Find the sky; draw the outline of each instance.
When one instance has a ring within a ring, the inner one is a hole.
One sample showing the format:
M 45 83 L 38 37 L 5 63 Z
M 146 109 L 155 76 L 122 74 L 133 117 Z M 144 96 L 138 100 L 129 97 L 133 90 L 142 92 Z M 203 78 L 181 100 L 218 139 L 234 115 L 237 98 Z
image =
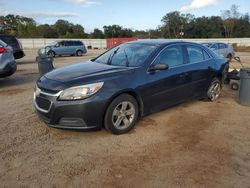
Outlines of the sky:
M 231 5 L 234 4 L 238 5 L 240 13 L 249 13 L 250 9 L 250 0 L 168 0 L 95 0 L 0 0 L 0 15 L 15 14 L 33 18 L 39 24 L 54 24 L 57 19 L 64 19 L 75 24 L 81 24 L 85 29 L 85 31 L 90 32 L 95 28 L 101 29 L 105 25 L 119 24 L 125 28 L 129 28 L 135 30 L 141 30 L 154 29 L 161 24 L 162 17 L 169 12 L 174 11 L 180 11 L 183 13 L 189 13 L 193 14 L 197 17 L 204 16 L 221 16 L 221 10 L 226 10 L 230 9 Z

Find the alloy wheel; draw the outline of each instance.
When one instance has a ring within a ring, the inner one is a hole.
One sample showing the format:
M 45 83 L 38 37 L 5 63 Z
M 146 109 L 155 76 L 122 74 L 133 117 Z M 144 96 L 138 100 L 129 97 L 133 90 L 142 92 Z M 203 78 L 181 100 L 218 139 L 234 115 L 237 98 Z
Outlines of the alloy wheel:
M 112 115 L 112 122 L 115 128 L 120 129 L 118 130 L 123 130 L 129 127 L 132 123 L 135 117 L 135 108 L 133 104 L 131 102 L 127 101 L 122 101 L 124 102 L 119 103 L 115 108 Z
M 221 90 L 221 86 L 219 82 L 214 82 L 210 87 L 208 91 L 208 94 L 209 98 L 211 101 L 215 101 L 220 96 Z

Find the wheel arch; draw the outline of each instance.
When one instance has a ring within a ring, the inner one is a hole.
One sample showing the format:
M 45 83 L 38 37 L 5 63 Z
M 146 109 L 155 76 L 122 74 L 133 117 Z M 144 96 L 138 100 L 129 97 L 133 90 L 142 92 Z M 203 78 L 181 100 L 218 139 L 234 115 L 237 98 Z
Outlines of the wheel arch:
M 75 55 L 78 51 L 81 51 L 83 54 L 83 50 L 79 48 L 78 47 L 75 51 Z
M 55 54 L 53 55 L 57 55 L 57 53 L 52 49 L 51 49 L 46 53 L 48 54 L 52 53 L 51 52 Z
M 130 89 L 126 90 L 123 90 L 113 95 L 112 96 L 108 102 L 105 107 L 105 110 L 103 120 L 105 117 L 105 115 L 108 108 L 112 101 L 119 96 L 123 94 L 127 94 L 132 96 L 133 97 L 134 97 L 137 102 L 139 111 L 139 113 L 138 117 L 142 117 L 144 113 L 144 107 L 143 102 L 140 95 L 134 90 Z

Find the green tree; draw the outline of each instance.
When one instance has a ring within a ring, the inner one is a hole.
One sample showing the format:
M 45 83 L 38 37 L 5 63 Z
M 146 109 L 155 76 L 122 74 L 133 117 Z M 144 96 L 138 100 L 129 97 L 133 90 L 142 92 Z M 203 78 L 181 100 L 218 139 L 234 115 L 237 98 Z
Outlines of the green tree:
M 16 34 L 18 37 L 29 38 L 34 37 L 38 37 L 37 30 L 37 28 L 35 24 L 29 22 L 27 23 L 20 23 L 17 25 L 17 29 Z
M 239 18 L 235 24 L 235 29 L 233 35 L 233 37 L 250 37 L 250 17 L 248 13 L 244 15 L 243 15 Z
M 55 28 L 53 28 L 55 27 L 47 24 L 43 24 L 45 25 L 39 25 L 37 28 L 38 36 L 42 38 L 58 38 L 58 34 Z
M 29 18 L 17 15 L 9 15 L 5 16 L 0 16 L 0 31 L 1 33 L 17 35 L 18 31 L 17 33 L 18 28 L 21 25 L 28 26 L 26 25 L 34 26 L 32 25 L 36 26 L 36 22 L 31 18 Z
M 223 26 L 222 19 L 219 17 L 214 16 L 210 17 L 208 17 L 202 16 L 204 17 L 195 18 L 189 23 L 184 26 L 185 39 L 186 38 L 214 38 L 223 37 Z
M 108 25 L 110 26 L 105 26 L 103 27 L 104 31 L 104 34 L 106 38 L 119 37 L 132 37 L 133 35 L 133 31 L 131 29 L 123 28 L 122 26 L 116 25 Z
M 97 39 L 101 39 L 105 38 L 105 36 L 102 30 L 101 30 L 97 28 L 94 29 L 94 30 L 90 35 L 91 38 Z
M 182 33 L 185 25 L 192 21 L 192 20 L 194 16 L 190 14 L 181 14 L 180 12 L 176 11 L 168 13 L 162 18 L 162 20 L 163 24 L 161 29 L 163 33 L 163 36 L 167 38 L 180 38 L 181 36 L 180 34 Z
M 61 18 L 59 21 L 58 19 L 54 25 L 56 31 L 60 39 L 61 38 L 65 38 L 65 37 L 68 31 L 69 32 L 71 33 L 72 31 L 72 24 L 65 20 L 61 20 Z

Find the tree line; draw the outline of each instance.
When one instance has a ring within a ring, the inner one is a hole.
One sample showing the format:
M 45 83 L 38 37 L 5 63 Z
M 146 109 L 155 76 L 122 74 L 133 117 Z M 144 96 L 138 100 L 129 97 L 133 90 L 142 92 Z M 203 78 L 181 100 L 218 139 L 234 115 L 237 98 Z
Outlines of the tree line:
M 150 38 L 229 38 L 236 37 L 234 38 L 250 37 L 250 17 L 248 13 L 244 14 L 240 13 L 237 5 L 232 5 L 230 9 L 228 10 L 221 11 L 221 16 L 212 16 L 208 17 L 204 16 L 196 18 L 193 14 L 184 14 L 177 11 L 167 13 L 161 20 L 162 24 L 155 29 L 143 30 L 133 30 L 129 28 L 124 28 L 119 25 L 113 25 L 103 26 L 102 30 L 96 27 L 91 33 L 86 33 L 84 28 L 82 25 L 70 23 L 66 20 L 59 19 L 53 25 L 46 24 L 38 25 L 34 19 L 16 15 L 0 16 L 0 33 L 5 34 L 11 34 L 21 38 L 92 38 L 101 39 L 115 37 L 127 37 Z

